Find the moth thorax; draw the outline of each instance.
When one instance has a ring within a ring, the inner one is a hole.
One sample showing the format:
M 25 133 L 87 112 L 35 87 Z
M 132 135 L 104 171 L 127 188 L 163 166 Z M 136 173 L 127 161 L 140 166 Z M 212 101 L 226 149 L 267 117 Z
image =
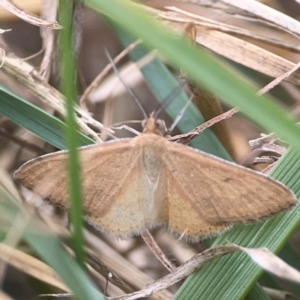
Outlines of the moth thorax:
M 158 181 L 160 170 L 162 161 L 160 155 L 158 155 L 157 150 L 155 147 L 146 147 L 148 148 L 144 148 L 143 155 L 143 163 L 149 180 L 154 184 Z

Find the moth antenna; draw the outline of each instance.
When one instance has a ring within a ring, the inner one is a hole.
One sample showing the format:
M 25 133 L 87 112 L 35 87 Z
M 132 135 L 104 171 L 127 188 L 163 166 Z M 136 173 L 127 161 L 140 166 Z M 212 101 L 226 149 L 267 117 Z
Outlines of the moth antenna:
M 131 89 L 125 82 L 121 76 L 112 59 L 107 49 L 105 47 L 104 49 L 105 53 L 109 61 L 110 62 L 115 73 L 126 89 L 128 93 L 129 93 L 136 103 L 142 112 L 145 119 L 149 118 L 148 117 L 144 108 L 137 97 Z
M 177 125 L 180 120 L 185 112 L 187 108 L 191 102 L 194 97 L 194 95 L 191 95 L 191 96 L 179 113 L 171 125 L 167 130 L 166 134 L 164 135 L 170 135 L 171 133 Z
M 139 124 L 143 122 L 140 120 L 127 120 L 129 121 L 124 121 L 111 124 L 109 127 L 110 128 L 114 129 L 115 127 L 124 125 L 125 123 L 128 124 Z
M 180 84 L 162 101 L 162 102 L 154 111 L 154 112 L 153 116 L 156 120 L 158 116 L 170 103 L 172 101 L 179 95 L 183 88 L 186 84 L 185 82 Z
M 126 125 L 122 125 L 118 127 L 109 127 L 114 129 L 117 130 L 123 130 L 123 129 L 128 131 L 132 133 L 136 136 L 139 136 L 141 133 L 138 131 Z

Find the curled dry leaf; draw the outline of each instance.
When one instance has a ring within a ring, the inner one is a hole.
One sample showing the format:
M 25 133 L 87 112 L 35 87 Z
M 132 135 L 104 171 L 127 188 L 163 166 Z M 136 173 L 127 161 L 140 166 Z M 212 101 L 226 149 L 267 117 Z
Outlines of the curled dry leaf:
M 267 271 L 279 277 L 299 283 L 300 283 L 300 272 L 294 268 L 290 266 L 281 259 L 266 248 L 256 248 L 258 249 L 251 248 L 247 248 L 236 246 L 241 250 L 250 256 L 250 258 L 262 268 Z

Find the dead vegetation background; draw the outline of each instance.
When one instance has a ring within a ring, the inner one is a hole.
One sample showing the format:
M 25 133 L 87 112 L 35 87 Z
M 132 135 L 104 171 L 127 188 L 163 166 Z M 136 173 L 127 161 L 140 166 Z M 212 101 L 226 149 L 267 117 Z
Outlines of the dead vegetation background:
M 284 30 L 262 19 L 263 15 L 254 15 L 242 7 L 226 6 L 226 1 L 217 2 L 215 6 L 198 4 L 187 1 L 142 1 L 143 9 L 182 35 L 187 25 L 192 22 L 198 27 L 196 41 L 209 51 L 222 58 L 222 62 L 236 68 L 242 76 L 251 80 L 258 90 L 274 79 L 292 69 L 299 60 L 299 38 L 292 27 Z M 126 241 L 114 241 L 89 228 L 92 233 L 86 233 L 89 241 L 88 260 L 94 269 L 91 273 L 95 283 L 100 290 L 110 296 L 116 296 L 142 289 L 147 284 L 168 274 L 167 270 L 154 256 L 140 236 Z M 50 26 L 55 19 L 56 1 L 25 1 L 16 1 L 25 12 L 39 15 L 50 22 L 48 28 L 44 23 L 39 27 L 36 19 L 31 25 L 28 15 L 9 14 L 5 8 L 0 8 L 0 30 L 11 30 L 0 35 L 0 44 L 7 58 L 20 59 L 21 72 L 35 72 L 55 89 L 59 89 L 56 31 Z M 90 9 L 80 6 L 76 12 L 76 51 L 78 59 L 78 96 L 82 95 L 108 63 L 103 51 L 106 47 L 114 59 L 124 48 L 114 32 L 100 16 Z M 33 205 L 49 217 L 56 213 L 53 209 L 25 192 L 12 180 L 12 173 L 24 162 L 38 155 L 56 150 L 55 148 L 9 120 L 5 115 L 0 115 L 0 185 L 18 199 L 35 200 Z M 39 273 L 36 261 L 32 261 L 32 265 L 28 266 L 29 258 L 34 256 L 32 249 L 17 237 L 13 233 L 19 252 L 15 253 L 11 248 L 8 253 L 14 257 L 2 267 L 1 279 L 3 294 L 2 299 L 37 299 L 39 294 L 58 293 L 67 291 L 55 276 L 44 270 Z M 114 123 L 142 119 L 142 114 L 115 78 L 114 73 L 109 73 L 81 104 L 81 109 L 106 126 Z M 253 158 L 258 164 L 260 171 L 281 154 L 278 147 L 272 151 L 268 147 L 252 152 L 247 141 L 259 138 L 261 130 L 239 114 L 229 119 L 227 123 L 233 150 L 231 154 L 237 162 L 252 167 Z M 189 245 L 176 240 L 163 229 L 153 230 L 153 236 L 170 261 L 177 266 L 206 249 L 207 245 L 198 243 Z M 24 81 L 17 79 L 20 75 L 4 65 L 0 74 L 0 83 L 27 101 L 39 106 L 50 114 L 59 115 L 59 104 L 43 102 Z M 123 75 L 149 113 L 159 104 L 136 67 L 126 56 L 117 67 L 121 70 L 131 68 Z M 299 91 L 297 87 L 300 79 L 299 71 L 295 71 L 270 92 L 277 102 L 297 118 L 299 114 Z M 300 294 L 299 287 L 295 284 L 279 280 L 265 273 L 260 281 L 265 287 L 279 289 L 278 295 L 283 299 L 288 294 L 295 298 Z M 297 231 L 279 255 L 288 260 L 290 264 L 299 270 L 299 235 Z M 300 13 L 300 5 L 295 1 L 259 1 L 297 20 Z M 152 296 L 155 299 L 170 299 L 175 295 L 182 283 L 181 280 L 174 285 Z M 133 136 L 125 130 L 116 131 L 116 137 Z M 89 126 L 98 133 L 99 122 Z M 67 239 L 68 234 L 59 227 L 58 231 Z M 0 247 L 1 256 L 8 257 L 5 249 Z M 59 215 L 59 220 L 66 225 L 65 217 Z M 1 234 L 4 238 L 7 233 L 7 225 Z M 140 131 L 140 124 L 131 126 Z M 273 291 L 267 290 L 267 294 L 272 298 Z M 34 67 L 31 71 L 26 69 L 28 64 Z M 96 259 L 90 248 L 99 255 Z M 1 1 L 3 6 L 11 2 Z M 169 125 L 172 121 L 165 116 Z M 174 70 L 177 79 L 180 74 Z M 18 263 L 11 263 L 14 259 Z

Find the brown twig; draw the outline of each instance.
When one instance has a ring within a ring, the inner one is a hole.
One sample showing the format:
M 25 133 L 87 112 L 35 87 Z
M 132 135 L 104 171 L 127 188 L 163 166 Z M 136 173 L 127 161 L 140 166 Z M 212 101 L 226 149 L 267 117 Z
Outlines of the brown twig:
M 162 264 L 167 270 L 171 272 L 175 270 L 177 268 L 176 267 L 166 256 L 160 248 L 151 234 L 147 229 L 141 236 L 148 247 L 152 252 L 155 256 Z
M 259 138 L 252 140 L 249 141 L 249 144 L 251 148 L 251 150 L 260 149 L 264 144 L 268 144 L 273 143 L 276 139 L 273 133 L 272 133 L 268 135 L 264 135 Z
M 45 50 L 43 58 L 40 66 L 39 73 L 47 82 L 49 78 L 51 71 L 51 63 L 52 63 L 51 59 L 54 49 L 55 31 L 51 28 L 42 28 L 41 32 L 43 45 L 43 49 Z M 43 1 L 42 4 L 42 14 L 45 20 L 49 21 L 50 22 L 55 22 L 56 18 L 58 2 L 54 1 L 48 1 Z
M 260 96 L 268 92 L 280 83 L 291 75 L 295 72 L 300 68 L 300 62 L 293 67 L 293 68 L 287 72 L 276 78 L 267 85 L 260 90 L 260 91 L 256 94 Z
M 0 6 L 1 6 L 24 21 L 36 26 L 54 29 L 61 29 L 61 27 L 56 21 L 54 22 L 49 22 L 42 19 L 32 14 L 27 13 L 11 1 L 7 0 L 0 0 Z
M 269 151 L 276 153 L 282 156 L 286 151 L 286 147 L 274 144 L 274 143 L 276 140 L 274 134 L 270 134 L 268 135 L 264 135 L 261 137 L 257 139 L 249 141 L 249 144 L 252 150 L 256 150 Z
M 64 96 L 60 92 L 50 85 L 44 81 L 44 80 L 37 72 L 34 67 L 12 54 L 5 56 L 3 65 L 1 69 L 4 73 L 13 79 L 17 81 L 31 92 L 38 97 L 39 100 L 43 102 L 47 105 L 52 108 L 61 115 L 65 116 Z M 81 118 L 76 117 L 76 121 L 81 132 L 82 132 L 96 141 L 101 143 L 101 141 L 97 134 L 83 122 Z M 92 119 L 79 106 L 75 106 L 76 111 L 78 115 L 84 115 L 86 119 L 88 118 Z
M 263 156 L 261 157 L 256 157 L 253 162 L 253 165 L 264 164 L 272 164 L 278 160 L 278 157 L 272 156 Z
M 221 121 L 229 118 L 240 110 L 236 109 L 238 108 L 234 108 L 218 116 L 213 118 L 210 120 L 200 125 L 188 133 L 184 134 L 177 135 L 173 137 L 172 137 L 167 138 L 171 141 L 173 141 L 184 144 L 188 144 L 190 141 L 196 137 L 206 129 Z
M 24 148 L 25 148 L 31 151 L 35 152 L 39 155 L 41 155 L 45 154 L 45 151 L 41 148 L 35 145 L 17 137 L 12 134 L 4 129 L 5 128 L 0 128 L 0 135 L 4 136 L 10 140 Z
M 125 292 L 131 292 L 133 289 L 126 283 L 115 273 L 108 269 L 108 267 L 100 260 L 99 256 L 95 254 L 92 250 L 86 247 L 85 250 L 86 257 L 88 266 L 92 267 L 95 270 L 110 282 L 114 285 L 118 287 Z
M 177 282 L 185 278 L 206 263 L 220 257 L 233 252 L 240 251 L 237 247 L 233 245 L 220 245 L 215 247 L 208 249 L 201 253 L 196 255 L 189 260 L 178 267 L 174 271 L 153 283 L 146 286 L 141 290 L 133 293 L 122 296 L 116 297 L 111 297 L 107 299 L 114 300 L 132 300 L 144 297 L 148 297 L 153 294 L 165 289 L 173 285 Z

